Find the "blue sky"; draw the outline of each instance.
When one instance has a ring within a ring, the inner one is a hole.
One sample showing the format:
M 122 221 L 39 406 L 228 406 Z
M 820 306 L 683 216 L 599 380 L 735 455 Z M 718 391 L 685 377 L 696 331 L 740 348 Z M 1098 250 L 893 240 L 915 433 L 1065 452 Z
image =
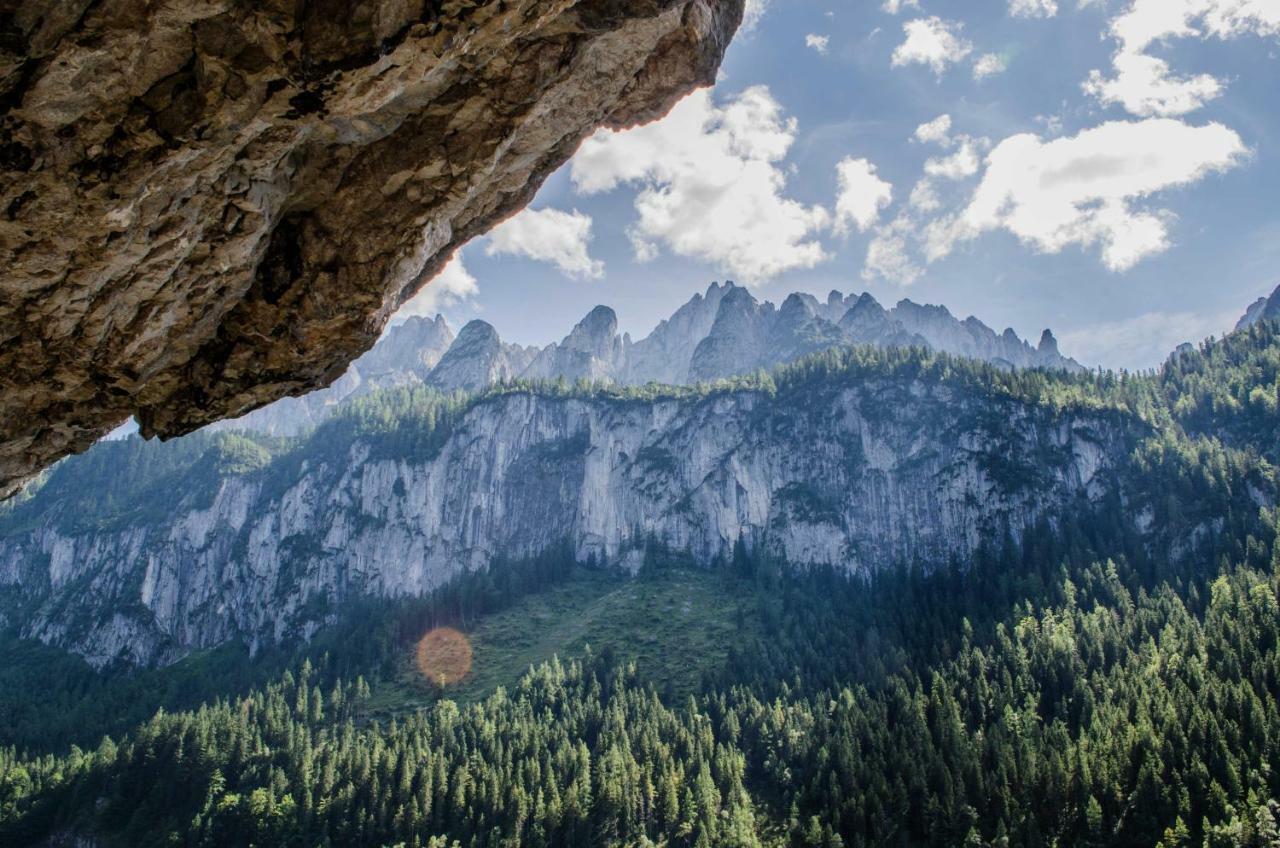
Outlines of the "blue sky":
M 754 0 L 754 25 L 734 39 L 715 89 L 694 95 L 656 125 L 621 134 L 601 133 L 546 183 L 529 210 L 463 249 L 461 258 L 409 306 L 411 311 L 443 311 L 455 326 L 480 316 L 510 340 L 532 345 L 557 340 L 596 303 L 614 306 L 624 329 L 639 337 L 710 281 L 732 279 L 777 303 L 790 291 L 869 291 L 887 305 L 909 296 L 1032 338 L 1052 326 L 1067 353 L 1091 364 L 1131 368 L 1154 367 L 1175 344 L 1227 330 L 1249 302 L 1279 284 L 1280 110 L 1280 0 L 894 0 L 858 3 L 805 0 Z

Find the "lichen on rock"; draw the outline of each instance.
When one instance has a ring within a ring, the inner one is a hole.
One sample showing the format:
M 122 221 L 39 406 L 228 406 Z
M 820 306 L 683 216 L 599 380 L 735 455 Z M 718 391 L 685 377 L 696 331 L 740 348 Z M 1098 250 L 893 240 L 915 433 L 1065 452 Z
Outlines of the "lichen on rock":
M 0 495 L 61 456 L 83 449 L 132 414 L 146 435 L 172 436 L 329 383 L 375 341 L 392 312 L 444 266 L 456 248 L 525 206 L 541 184 L 596 127 L 625 127 L 657 118 L 691 87 L 710 84 L 742 13 L 742 0 L 269 0 L 201 0 L 160 4 L 134 0 L 21 0 L 0 14 L 0 317 Z

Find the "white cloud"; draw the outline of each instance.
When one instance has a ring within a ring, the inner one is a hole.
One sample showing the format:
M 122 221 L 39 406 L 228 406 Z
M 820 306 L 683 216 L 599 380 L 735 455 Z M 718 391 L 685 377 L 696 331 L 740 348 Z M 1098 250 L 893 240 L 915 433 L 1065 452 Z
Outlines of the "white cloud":
M 478 293 L 478 281 L 465 267 L 461 252 L 457 252 L 441 272 L 401 306 L 392 319 L 399 320 L 417 316 L 432 318 L 442 309 L 474 296 Z
M 950 146 L 951 142 L 950 133 L 952 125 L 952 120 L 949 114 L 943 114 L 933 120 L 920 125 L 916 129 L 914 133 L 915 140 L 922 143 L 938 143 L 945 147 Z
M 918 0 L 885 0 L 881 7 L 883 12 L 893 15 L 896 15 L 905 9 L 909 8 L 920 9 Z
M 1007 60 L 998 54 L 988 53 L 979 57 L 975 62 L 973 68 L 973 76 L 975 80 L 982 80 L 1003 73 L 1007 68 Z
M 837 164 L 838 190 L 835 221 L 836 232 L 848 232 L 851 223 L 860 232 L 864 232 L 875 223 L 881 210 L 892 202 L 892 184 L 878 177 L 876 166 L 866 159 L 847 157 Z
M 1061 333 L 1060 343 L 1062 350 L 1086 364 L 1114 368 L 1143 369 L 1159 366 L 1178 345 L 1188 342 L 1195 344 L 1212 335 L 1221 336 L 1234 326 L 1239 309 L 1218 313 L 1157 311 L 1117 321 L 1102 322 Z
M 1040 251 L 1054 254 L 1069 245 L 1101 246 L 1104 264 L 1113 271 L 1124 271 L 1145 258 L 1169 248 L 1169 211 L 1139 207 L 1137 203 L 1163 190 L 1196 182 L 1212 172 L 1226 170 L 1238 164 L 1247 152 L 1237 133 L 1215 122 L 1198 128 L 1173 119 L 1152 119 L 1138 122 L 1111 122 L 1085 131 L 1076 136 L 1046 141 L 1031 133 L 1006 138 L 989 154 L 987 169 L 967 208 L 957 216 L 932 222 L 925 231 L 926 253 L 931 262 L 948 255 L 957 241 L 972 239 L 991 230 L 1006 229 Z
M 741 30 L 749 32 L 755 28 L 767 10 L 769 0 L 745 0 L 743 20 L 741 26 Z
M 986 143 L 986 139 L 975 140 L 963 136 L 960 148 L 950 156 L 939 158 L 931 158 L 925 162 L 924 171 L 929 176 L 952 180 L 960 180 L 976 174 L 980 168 L 979 147 Z
M 652 257 L 660 244 L 679 255 L 707 261 L 749 284 L 760 283 L 789 270 L 812 267 L 828 257 L 816 236 L 831 225 L 830 213 L 821 206 L 807 206 L 784 196 L 786 177 L 780 165 L 796 138 L 796 119 L 786 117 L 766 86 L 749 88 L 729 103 L 717 106 L 707 90 L 697 91 L 680 102 L 665 119 L 627 132 L 600 131 L 585 142 L 571 164 L 571 178 L 577 191 L 586 195 L 608 191 L 622 184 L 640 184 L 635 201 L 638 219 L 629 232 L 641 258 Z
M 590 258 L 587 245 L 591 239 L 592 217 L 575 211 L 567 212 L 550 208 L 535 210 L 527 208 L 502 224 L 489 235 L 486 255 L 513 255 L 553 264 L 566 275 L 577 278 L 600 278 L 604 272 L 604 263 Z
M 907 239 L 914 229 L 914 223 L 905 216 L 900 216 L 891 223 L 878 228 L 869 246 L 862 274 L 863 279 L 869 281 L 880 278 L 905 286 L 913 283 L 923 275 L 923 268 L 913 260 Z
M 814 34 L 806 34 L 805 41 L 806 46 L 814 50 L 821 55 L 826 55 L 829 48 L 829 36 Z
M 1180 116 L 1196 110 L 1220 94 L 1222 87 L 1218 79 L 1206 74 L 1190 77 L 1175 77 L 1167 61 L 1141 53 L 1122 52 L 1114 58 L 1115 77 L 1107 79 L 1099 70 L 1093 70 L 1083 87 L 1086 93 L 1107 104 L 1120 104 L 1129 112 L 1140 117 L 1161 116 Z
M 1057 14 L 1058 8 L 1055 0 L 1009 0 L 1009 14 L 1015 17 L 1032 18 L 1039 17 L 1048 18 Z
M 942 74 L 948 65 L 960 62 L 973 51 L 972 44 L 960 36 L 962 24 L 933 16 L 906 22 L 903 27 L 906 38 L 895 50 L 892 57 L 892 66 L 896 67 L 914 63 L 927 65 L 937 74 Z
M 1085 91 L 1105 104 L 1118 104 L 1139 117 L 1185 115 L 1220 95 L 1223 87 L 1219 80 L 1208 74 L 1178 76 L 1166 61 L 1148 54 L 1148 48 L 1172 39 L 1193 37 L 1226 39 L 1248 34 L 1271 36 L 1280 34 L 1280 3 L 1275 0 L 1133 0 L 1126 10 L 1110 22 L 1110 33 L 1120 44 L 1113 61 L 1113 74 L 1109 79 L 1101 71 L 1093 70 L 1084 86 Z
M 909 203 L 912 208 L 925 213 L 932 212 L 940 209 L 942 205 L 937 193 L 935 185 L 932 180 L 925 178 L 917 182 L 913 189 L 909 198 Z

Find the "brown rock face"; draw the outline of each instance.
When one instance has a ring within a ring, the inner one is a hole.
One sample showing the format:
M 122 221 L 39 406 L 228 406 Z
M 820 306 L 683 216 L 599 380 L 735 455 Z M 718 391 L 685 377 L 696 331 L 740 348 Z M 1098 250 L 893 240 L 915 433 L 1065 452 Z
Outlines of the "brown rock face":
M 171 436 L 328 383 L 375 341 L 390 314 L 442 268 L 457 247 L 521 208 L 596 127 L 623 127 L 657 118 L 691 87 L 710 84 L 742 13 L 742 0 L 11 0 L 0 0 L 0 434 L 0 493 L 10 494 L 23 479 L 61 456 L 82 449 L 134 413 L 146 435 Z

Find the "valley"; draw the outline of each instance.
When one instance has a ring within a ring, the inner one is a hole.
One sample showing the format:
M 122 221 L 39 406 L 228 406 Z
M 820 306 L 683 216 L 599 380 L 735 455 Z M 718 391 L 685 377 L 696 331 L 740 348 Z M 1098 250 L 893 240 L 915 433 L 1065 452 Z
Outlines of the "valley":
M 195 844 L 484 844 L 495 829 L 532 844 L 827 846 L 843 844 L 1173 844 L 1192 828 L 1211 844 L 1263 844 L 1277 811 L 1263 739 L 1279 739 L 1277 506 L 1275 387 L 1280 384 L 1280 324 L 1262 319 L 1141 375 L 1014 370 L 916 348 L 835 348 L 751 377 L 685 387 L 510 381 L 468 398 L 409 386 L 359 397 L 301 438 L 215 431 L 160 446 L 126 438 L 59 465 L 3 515 L 6 637 L 0 708 L 0 838 L 19 844 L 65 835 L 106 845 L 161 845 L 180 833 Z M 469 664 L 455 683 L 423 678 L 419 641 L 442 627 L 459 635 Z M 631 503 L 649 520 L 598 523 Z M 484 486 L 468 496 L 454 467 Z M 486 524 L 473 498 L 503 518 Z M 465 560 L 490 545 L 505 554 Z M 32 691 L 61 708 L 38 710 Z

